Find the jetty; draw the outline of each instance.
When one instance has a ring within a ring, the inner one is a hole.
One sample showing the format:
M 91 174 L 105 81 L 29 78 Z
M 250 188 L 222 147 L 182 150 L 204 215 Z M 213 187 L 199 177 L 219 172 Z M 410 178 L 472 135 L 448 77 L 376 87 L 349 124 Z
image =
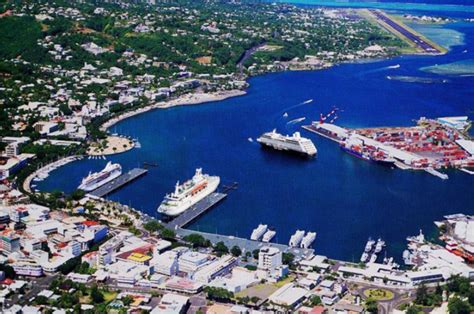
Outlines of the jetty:
M 187 225 L 203 214 L 209 209 L 224 199 L 228 194 L 215 192 L 207 196 L 190 208 L 178 216 L 173 219 L 169 222 L 165 224 L 167 228 L 174 230 L 181 228 Z
M 141 176 L 145 175 L 148 171 L 147 169 L 139 168 L 135 168 L 120 176 L 108 183 L 88 193 L 89 196 L 97 198 L 101 198 L 107 195 Z

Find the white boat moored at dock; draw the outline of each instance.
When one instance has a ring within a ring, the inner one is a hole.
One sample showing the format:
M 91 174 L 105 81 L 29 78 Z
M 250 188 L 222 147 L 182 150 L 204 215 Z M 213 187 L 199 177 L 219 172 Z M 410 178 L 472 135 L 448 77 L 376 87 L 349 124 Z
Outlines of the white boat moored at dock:
M 258 241 L 265 233 L 268 229 L 268 226 L 264 224 L 259 224 L 257 228 L 254 229 L 251 235 L 250 239 L 256 241 Z

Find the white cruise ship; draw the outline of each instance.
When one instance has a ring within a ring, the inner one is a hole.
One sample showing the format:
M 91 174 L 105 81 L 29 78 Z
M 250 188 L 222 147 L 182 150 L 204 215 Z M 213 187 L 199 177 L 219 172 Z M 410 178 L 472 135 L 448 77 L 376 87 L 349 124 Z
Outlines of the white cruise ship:
M 108 162 L 105 168 L 99 172 L 93 173 L 89 173 L 89 175 L 83 179 L 81 183 L 78 188 L 82 190 L 87 192 L 92 191 L 98 188 L 120 176 L 122 173 L 122 168 L 120 164 Z
M 259 224 L 258 227 L 253 230 L 250 238 L 251 240 L 258 241 L 264 234 L 267 231 L 268 227 L 268 226 L 263 224 Z
M 308 232 L 304 237 L 301 242 L 301 248 L 307 249 L 308 248 L 309 248 L 314 241 L 316 237 L 316 232 Z
M 271 241 L 276 234 L 276 231 L 272 230 L 268 230 L 263 236 L 262 241 L 263 242 L 267 243 Z
M 174 192 L 166 195 L 164 199 L 158 208 L 158 212 L 170 216 L 176 216 L 182 213 L 195 204 L 216 190 L 220 182 L 220 177 L 216 176 L 210 176 L 207 174 L 202 174 L 202 168 L 197 168 L 194 176 L 189 180 L 180 185 L 178 180 L 176 184 Z
M 265 133 L 256 140 L 263 145 L 274 148 L 274 149 L 294 152 L 302 154 L 309 156 L 314 156 L 317 154 L 317 150 L 315 146 L 311 140 L 307 138 L 301 137 L 300 133 L 296 132 L 291 136 L 285 136 L 276 132 L 276 130 L 272 130 L 274 131 Z
M 305 234 L 305 231 L 301 230 L 297 230 L 291 237 L 289 242 L 289 246 L 292 247 L 298 247 L 303 238 Z

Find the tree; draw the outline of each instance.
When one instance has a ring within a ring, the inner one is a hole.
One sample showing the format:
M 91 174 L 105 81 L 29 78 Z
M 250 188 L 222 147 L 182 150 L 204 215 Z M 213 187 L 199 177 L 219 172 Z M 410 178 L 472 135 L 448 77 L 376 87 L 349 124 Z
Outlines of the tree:
M 231 250 L 231 254 L 235 257 L 237 257 L 241 255 L 242 253 L 241 249 L 237 246 L 236 245 L 232 247 Z
M 314 295 L 309 299 L 309 303 L 312 307 L 317 306 L 322 304 L 321 298 L 319 296 L 315 295 Z
M 228 302 L 234 297 L 233 293 L 227 290 L 222 288 L 212 287 L 206 287 L 204 291 L 208 294 L 207 295 L 208 299 L 217 301 L 222 302 Z
M 66 275 L 72 271 L 77 267 L 78 267 L 81 262 L 81 261 L 80 257 L 75 257 L 71 259 L 70 259 L 66 262 L 60 266 L 58 267 L 58 271 L 59 271 L 64 275 Z
M 191 234 L 184 237 L 183 240 L 192 244 L 194 248 L 204 247 L 208 247 L 212 245 L 211 244 L 209 240 L 205 239 L 202 235 L 198 234 Z
M 370 313 L 377 313 L 378 311 L 378 307 L 377 303 L 374 299 L 370 298 L 369 297 L 366 301 L 365 306 L 366 311 Z
M 104 297 L 102 293 L 95 284 L 91 289 L 91 291 L 90 295 L 92 299 L 93 303 L 98 304 L 103 302 L 104 301 Z
M 449 300 L 448 305 L 448 309 L 450 314 L 469 314 L 470 312 L 470 306 L 468 302 L 464 301 L 457 297 L 454 297 Z
M 285 251 L 282 255 L 282 260 L 283 264 L 289 265 L 289 266 L 293 264 L 294 258 L 295 257 L 292 253 L 286 252 Z
M 41 296 L 37 296 L 34 301 L 34 304 L 40 305 L 44 305 L 48 304 L 49 299 L 46 297 L 42 295 Z
M 405 313 L 408 314 L 417 314 L 421 312 L 419 308 L 417 306 L 413 305 L 412 305 L 407 308 Z
M 417 288 L 415 302 L 417 304 L 424 305 L 428 305 L 428 292 L 426 286 L 423 284 L 422 284 Z
M 13 267 L 4 264 L 0 264 L 0 271 L 3 271 L 5 273 L 5 277 L 7 278 L 14 279 L 15 277 L 15 272 L 13 268 Z
M 229 251 L 228 247 L 221 241 L 221 242 L 216 243 L 215 247 L 214 245 L 214 250 L 217 254 L 218 256 L 222 256 L 223 254 L 227 254 Z
M 261 300 L 260 298 L 256 296 L 252 296 L 251 298 L 251 302 L 254 304 L 256 304 Z
M 122 301 L 125 306 L 129 306 L 133 301 L 133 298 L 130 296 L 128 295 L 124 297 L 123 296 Z
M 149 232 L 156 232 L 162 229 L 163 229 L 163 227 L 157 220 L 153 219 L 151 220 L 150 220 L 144 224 L 144 228 Z
M 173 230 L 165 228 L 161 232 L 161 236 L 165 239 L 170 240 L 174 240 L 176 236 L 175 232 Z
M 256 249 L 252 251 L 252 254 L 254 259 L 258 259 L 259 255 L 259 249 Z

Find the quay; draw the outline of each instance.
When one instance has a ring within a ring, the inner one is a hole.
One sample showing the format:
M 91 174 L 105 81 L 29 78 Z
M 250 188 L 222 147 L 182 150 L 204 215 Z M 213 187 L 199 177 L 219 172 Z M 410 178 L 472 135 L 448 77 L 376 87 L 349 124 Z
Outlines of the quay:
M 135 168 L 122 175 L 110 182 L 106 184 L 87 194 L 92 197 L 101 198 L 107 195 L 121 187 L 136 179 L 141 176 L 147 174 L 148 170 L 140 168 Z
M 187 225 L 203 214 L 209 209 L 224 199 L 228 194 L 215 192 L 207 196 L 190 208 L 169 222 L 165 224 L 166 227 L 173 230 L 176 230 L 183 227 Z
M 288 252 L 294 254 L 296 261 L 313 255 L 314 253 L 314 249 L 310 249 L 294 248 L 288 246 L 288 245 L 270 242 L 268 243 L 232 236 L 221 235 L 180 228 L 174 230 L 178 236 L 183 237 L 192 234 L 199 234 L 210 241 L 214 245 L 219 242 L 223 242 L 229 249 L 234 246 L 238 246 L 244 252 L 252 252 L 255 250 L 259 250 L 265 246 L 269 246 L 278 248 L 282 252 Z

